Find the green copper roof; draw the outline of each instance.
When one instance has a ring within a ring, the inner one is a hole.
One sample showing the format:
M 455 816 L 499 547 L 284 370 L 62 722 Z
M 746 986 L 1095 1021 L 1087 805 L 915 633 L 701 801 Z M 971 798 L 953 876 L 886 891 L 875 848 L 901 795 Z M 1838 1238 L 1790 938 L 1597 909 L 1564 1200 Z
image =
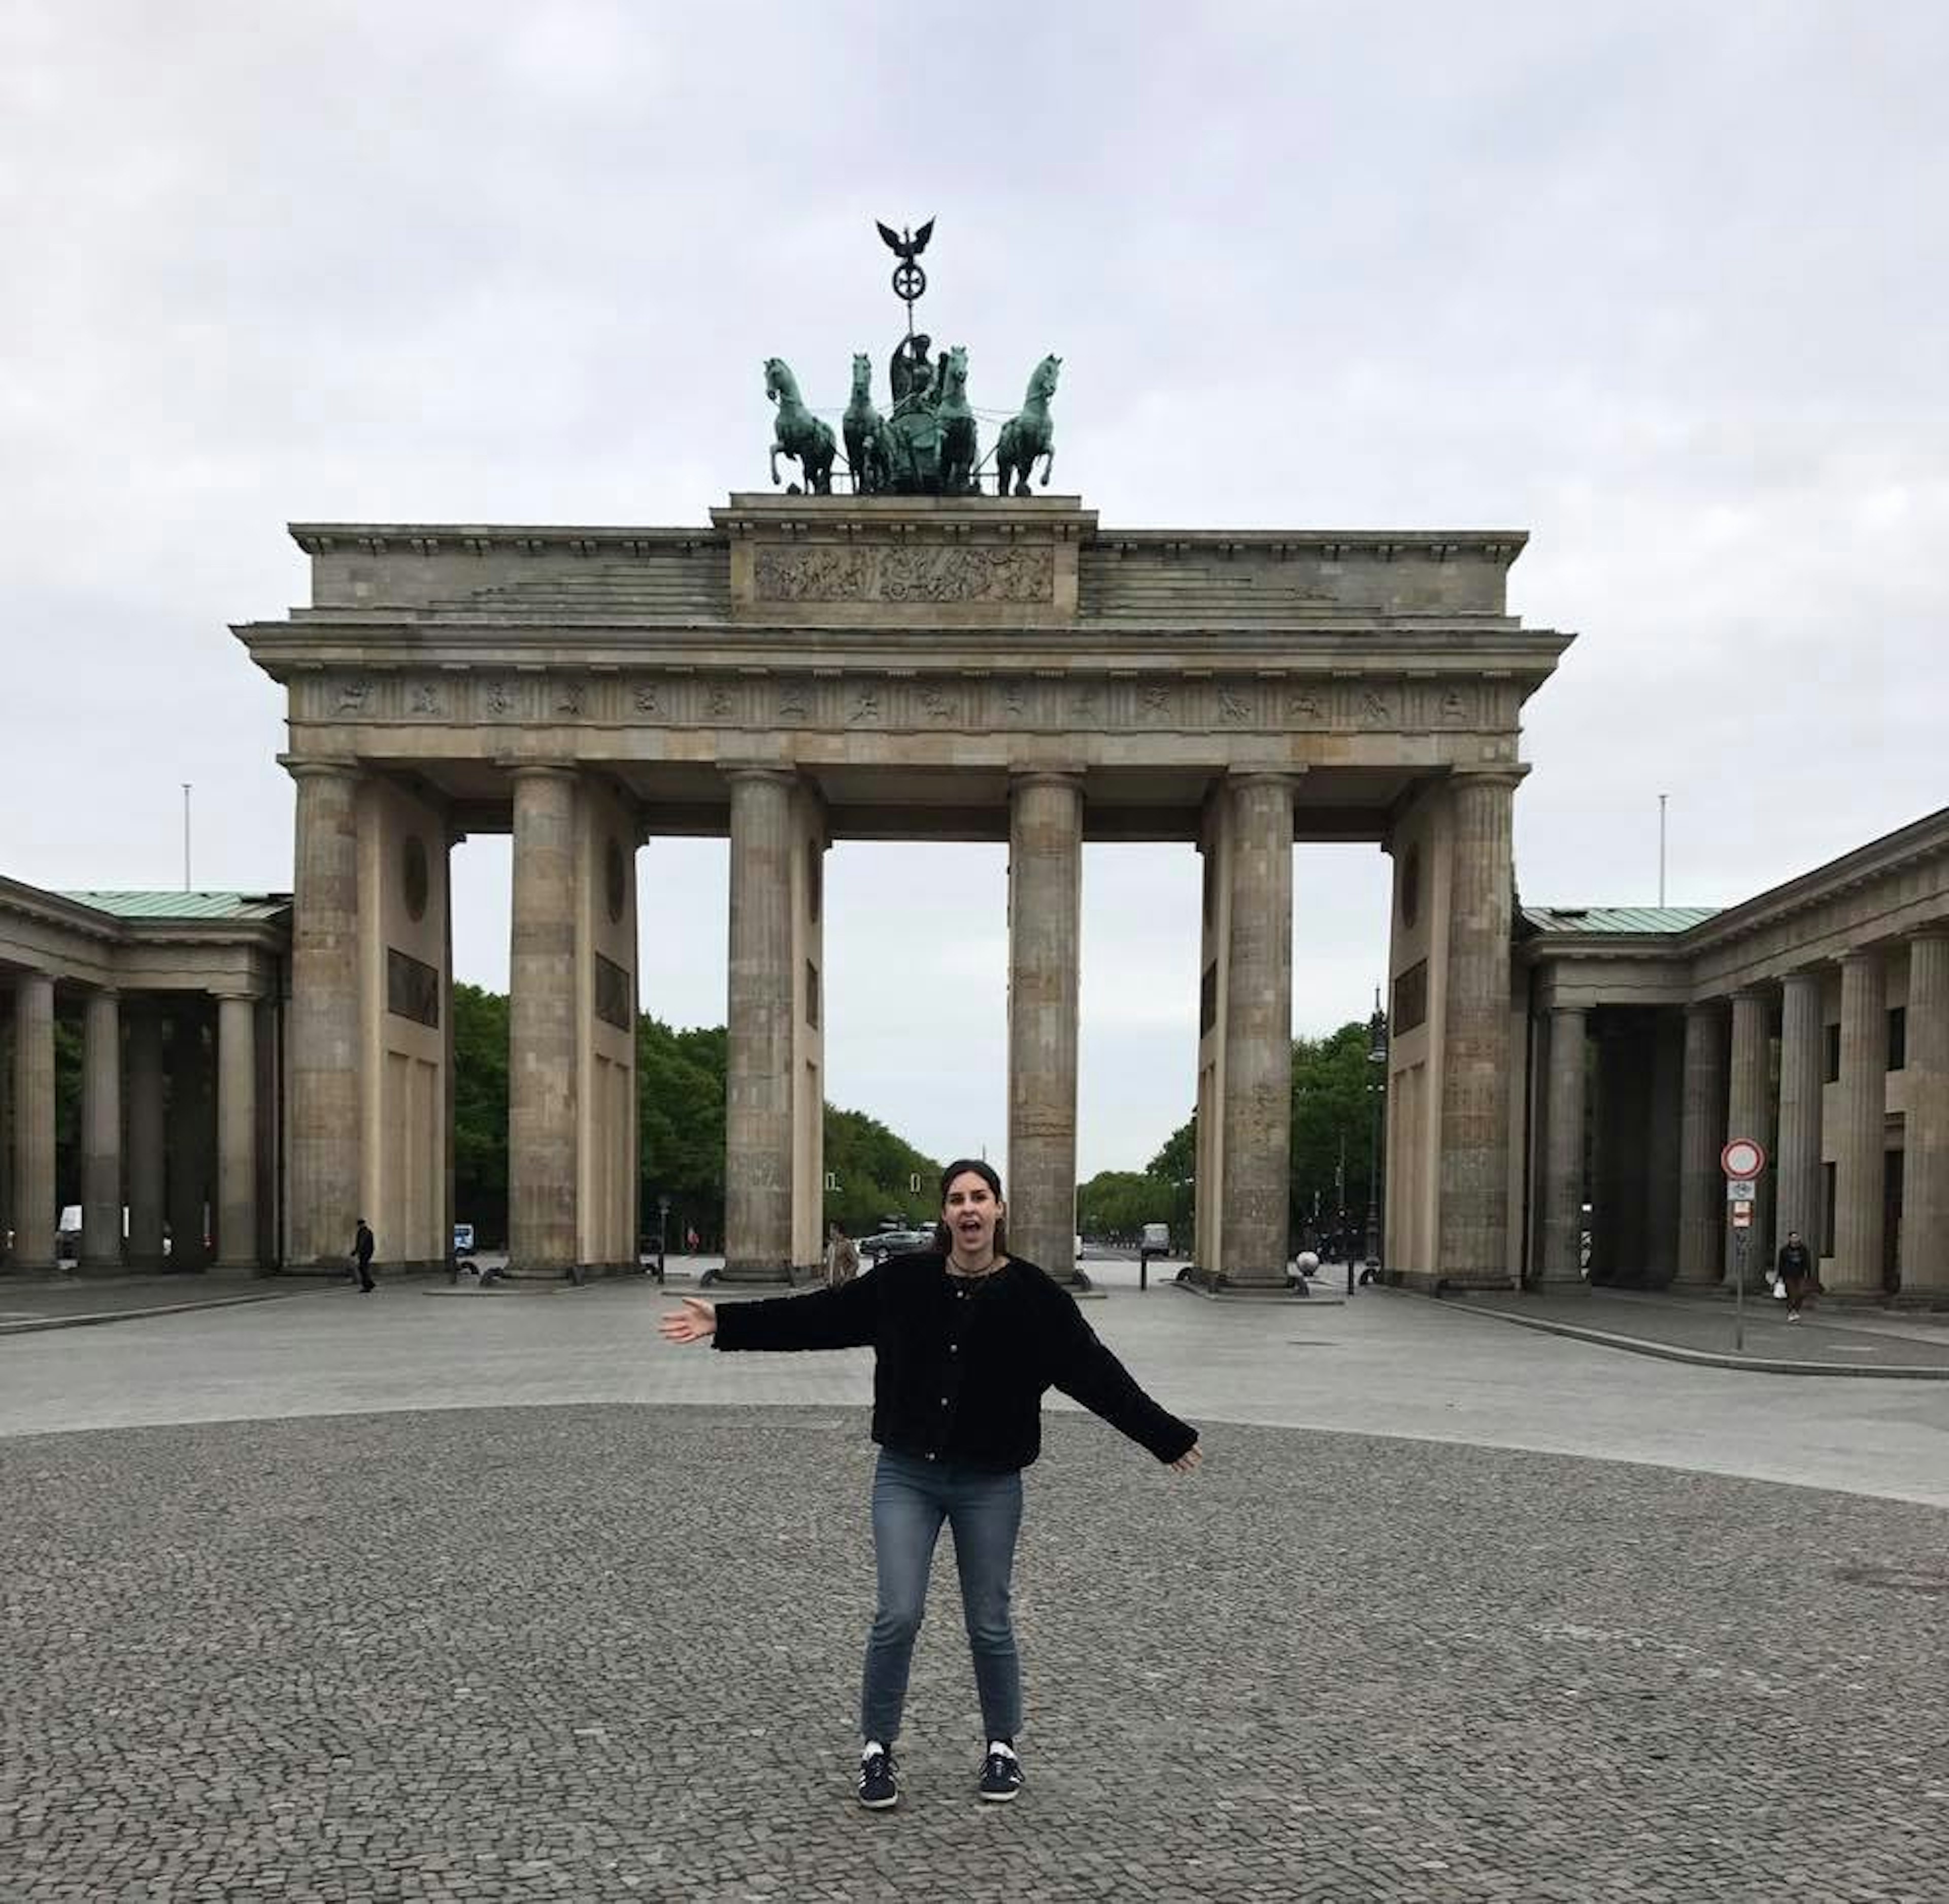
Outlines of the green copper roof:
M 1524 907 L 1523 918 L 1538 931 L 1655 934 L 1681 933 L 1714 916 L 1719 909 L 1707 907 Z
M 125 919 L 189 920 L 248 921 L 272 917 L 289 906 L 289 896 L 235 892 L 158 890 L 67 890 L 60 896 Z

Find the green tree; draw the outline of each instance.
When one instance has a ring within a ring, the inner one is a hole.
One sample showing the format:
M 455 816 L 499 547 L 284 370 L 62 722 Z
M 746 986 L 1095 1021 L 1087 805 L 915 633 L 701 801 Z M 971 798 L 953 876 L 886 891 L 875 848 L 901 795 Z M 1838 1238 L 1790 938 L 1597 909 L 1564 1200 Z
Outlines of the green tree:
M 452 986 L 455 1079 L 455 1212 L 457 1221 L 473 1222 L 481 1247 L 502 1247 L 507 1239 L 509 1004 L 505 995 L 458 982 Z
M 885 1218 L 897 1216 L 919 1225 L 937 1219 L 940 1163 L 915 1149 L 874 1118 L 864 1114 L 826 1105 L 824 1109 L 825 1166 L 829 1186 L 823 1194 L 825 1219 L 839 1221 L 855 1236 L 877 1229 Z
M 1367 1026 L 1352 1020 L 1322 1039 L 1299 1038 L 1294 1042 L 1292 1092 L 1291 1208 L 1295 1234 L 1316 1224 L 1322 1230 L 1334 1228 L 1341 1210 L 1357 1227 L 1364 1225 L 1369 1193 L 1372 1120 L 1380 1109 L 1370 1091 L 1384 1068 L 1370 1061 Z
M 645 1014 L 638 1020 L 637 1041 L 640 1163 L 645 1230 L 654 1235 L 660 1197 L 670 1197 L 667 1235 L 675 1241 L 695 1227 L 704 1247 L 718 1247 L 723 1237 L 725 1187 L 726 1032 L 721 1027 L 676 1031 Z

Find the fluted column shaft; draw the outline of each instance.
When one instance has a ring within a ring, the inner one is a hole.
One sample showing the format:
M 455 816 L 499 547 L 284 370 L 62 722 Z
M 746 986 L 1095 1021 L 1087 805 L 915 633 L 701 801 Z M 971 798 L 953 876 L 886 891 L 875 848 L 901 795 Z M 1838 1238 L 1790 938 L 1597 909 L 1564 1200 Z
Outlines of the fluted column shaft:
M 1823 985 L 1818 972 L 1789 974 L 1783 981 L 1780 1077 L 1779 1151 L 1776 1160 L 1775 1213 L 1776 1235 L 1782 1239 L 1795 1230 L 1817 1257 L 1821 1239 L 1823 1064 Z
M 126 1014 L 128 1102 L 127 1173 L 129 1207 L 128 1260 L 131 1266 L 157 1268 L 163 1263 L 165 1154 L 164 1079 L 161 1017 L 153 999 L 132 1000 Z
M 14 993 L 14 1148 L 13 1266 L 23 1271 L 49 1271 L 54 1268 L 56 1221 L 54 992 L 52 980 L 45 974 L 28 972 L 16 979 Z
M 254 1267 L 257 1263 L 256 1003 L 250 996 L 225 995 L 219 997 L 217 1033 L 217 1118 L 216 1228 L 218 1265 L 227 1268 Z
M 509 1268 L 515 1274 L 564 1274 L 576 1261 L 577 1064 L 576 1030 L 574 776 L 566 767 L 524 766 L 514 770 L 510 979 L 509 1129 Z
M 1733 1000 L 1730 1067 L 1725 1141 L 1745 1137 L 1769 1148 L 1770 1077 L 1770 1002 L 1767 994 L 1755 988 L 1736 992 Z M 1771 1259 L 1771 1166 L 1756 1184 L 1751 1225 L 1744 1235 L 1749 1284 Z M 1725 1231 L 1724 1275 L 1733 1278 L 1738 1242 L 1729 1222 Z
M 84 1006 L 82 1108 L 82 1229 L 78 1266 L 84 1272 L 112 1272 L 121 1269 L 123 1256 L 120 1023 L 118 996 L 111 989 L 92 992 Z
M 726 1278 L 732 1281 L 782 1281 L 791 1264 L 794 1160 L 792 1079 L 794 988 L 793 969 L 792 776 L 777 770 L 735 770 L 731 775 L 726 1113 Z
M 1885 974 L 1879 953 L 1854 951 L 1842 958 L 1839 1100 L 1836 1145 L 1836 1244 L 1833 1266 L 1825 1280 L 1836 1294 L 1879 1293 L 1882 1287 L 1885 1228 L 1885 1201 L 1887 1029 Z
M 289 1193 L 291 1259 L 294 1264 L 343 1266 L 359 1210 L 362 1120 L 359 1067 L 356 772 L 348 766 L 296 762 L 289 766 L 297 784 L 289 1059 L 291 1120 Z
M 1578 1284 L 1582 1281 L 1581 1247 L 1584 1225 L 1587 1013 L 1582 1008 L 1557 1007 L 1549 1013 L 1544 1154 L 1543 1224 L 1540 1280 L 1543 1284 Z
M 1018 776 L 1012 787 L 1009 896 L 1009 1176 L 1006 1188 L 1009 1248 L 1062 1281 L 1074 1279 L 1080 917 L 1083 793 L 1075 775 L 1040 773 Z
M 1509 1104 L 1512 819 L 1515 775 L 1491 773 L 1458 776 L 1453 790 L 1445 1032 L 1443 1051 L 1438 1266 L 1441 1277 L 1465 1285 L 1498 1287 L 1509 1282 L 1508 1207 L 1510 1163 Z
M 1714 1000 L 1686 1006 L 1681 1101 L 1679 1284 L 1699 1288 L 1717 1283 L 1723 1272 L 1722 1240 L 1726 1222 L 1724 1183 L 1720 1161 L 1726 1126 L 1727 1026 L 1724 1007 Z
M 1941 1298 L 1949 1294 L 1949 933 L 1932 931 L 1911 941 L 1907 1014 L 1906 1092 L 1903 1235 L 1903 1294 Z
M 1288 1258 L 1292 1090 L 1292 936 L 1295 784 L 1289 775 L 1256 775 L 1239 778 L 1231 786 L 1232 838 L 1223 1088 L 1223 1272 L 1228 1284 L 1284 1287 Z
M 198 994 L 179 994 L 171 1001 L 169 1054 L 169 1132 L 168 1207 L 171 1240 L 169 1263 L 173 1271 L 200 1270 L 206 1266 L 210 1155 L 210 1089 L 206 1072 L 205 1031 L 207 1017 L 204 999 Z

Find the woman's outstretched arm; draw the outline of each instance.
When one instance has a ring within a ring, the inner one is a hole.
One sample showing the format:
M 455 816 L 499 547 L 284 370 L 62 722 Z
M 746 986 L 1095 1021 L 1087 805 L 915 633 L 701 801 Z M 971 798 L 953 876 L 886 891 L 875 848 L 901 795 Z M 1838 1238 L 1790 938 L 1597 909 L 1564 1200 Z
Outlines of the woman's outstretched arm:
M 667 1312 L 659 1320 L 659 1333 L 667 1340 L 679 1343 L 689 1343 L 707 1339 L 715 1333 L 716 1325 L 716 1305 L 705 1300 L 685 1297 L 681 1309 Z

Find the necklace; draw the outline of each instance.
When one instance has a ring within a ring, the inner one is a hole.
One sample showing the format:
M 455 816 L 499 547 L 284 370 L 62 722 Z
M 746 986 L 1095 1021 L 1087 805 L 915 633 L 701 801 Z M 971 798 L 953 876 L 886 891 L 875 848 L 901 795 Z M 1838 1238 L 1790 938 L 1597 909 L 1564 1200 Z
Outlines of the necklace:
M 999 1266 L 999 1258 L 992 1256 L 987 1263 L 977 1267 L 964 1268 L 950 1258 L 947 1266 L 949 1274 L 966 1280 L 976 1280 L 987 1276 Z

